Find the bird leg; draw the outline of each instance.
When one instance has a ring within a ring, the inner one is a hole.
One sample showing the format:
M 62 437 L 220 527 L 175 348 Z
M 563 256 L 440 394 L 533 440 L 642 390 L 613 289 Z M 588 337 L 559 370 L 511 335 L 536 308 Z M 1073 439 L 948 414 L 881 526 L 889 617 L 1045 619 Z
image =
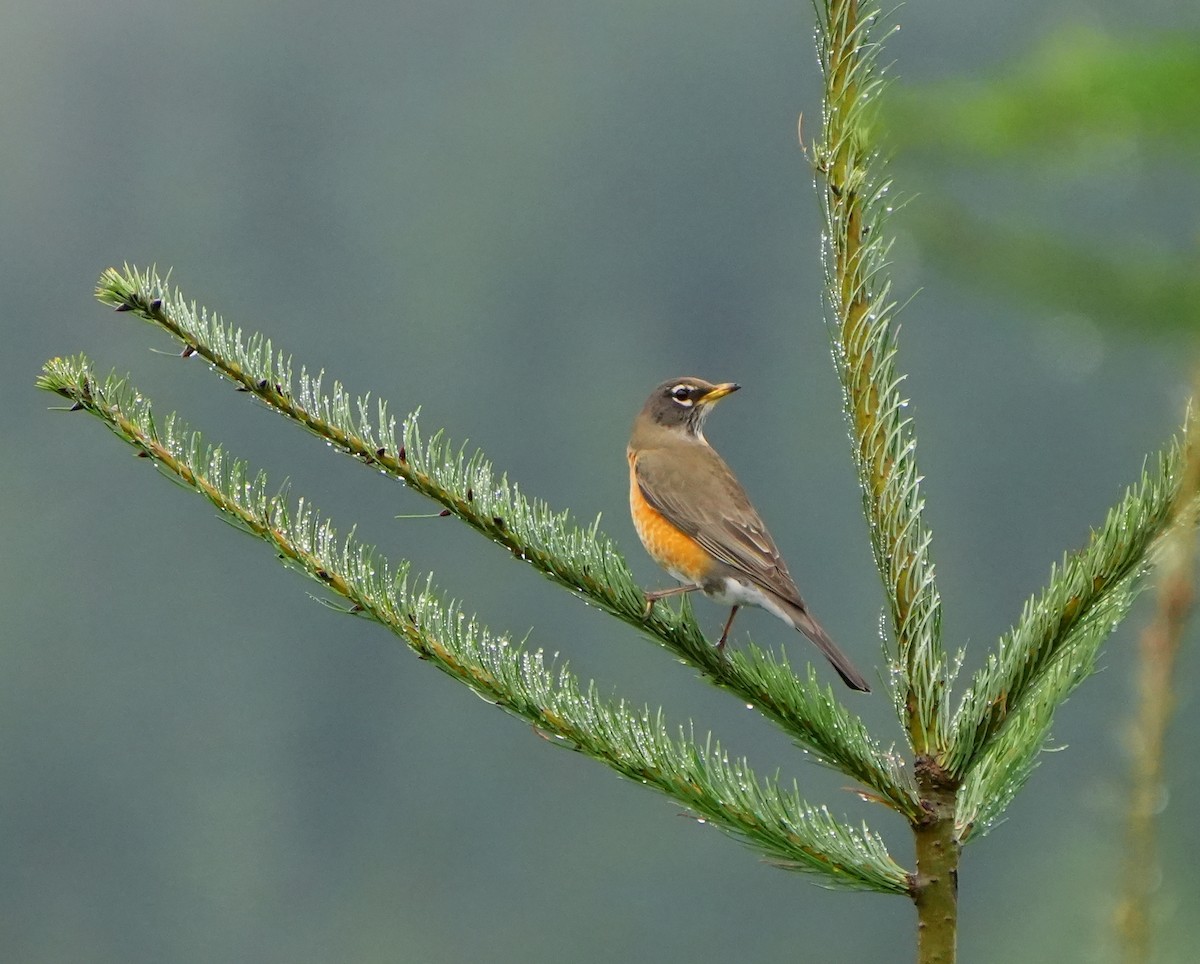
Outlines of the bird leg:
M 731 610 L 728 620 L 726 622 L 720 638 L 715 648 L 720 652 L 724 649 L 731 626 L 740 607 L 738 605 L 734 605 Z
M 645 608 L 643 612 L 643 616 L 649 616 L 655 602 L 660 599 L 668 597 L 687 593 L 698 590 L 702 588 L 699 584 L 687 584 L 676 586 L 671 588 L 644 592 L 645 602 Z

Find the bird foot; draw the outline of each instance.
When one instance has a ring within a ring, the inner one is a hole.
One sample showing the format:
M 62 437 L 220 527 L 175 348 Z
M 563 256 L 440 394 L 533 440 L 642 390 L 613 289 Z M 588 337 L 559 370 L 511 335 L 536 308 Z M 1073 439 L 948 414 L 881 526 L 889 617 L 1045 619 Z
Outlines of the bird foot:
M 683 585 L 660 590 L 647 590 L 643 591 L 645 602 L 643 613 L 643 618 L 648 617 L 652 611 L 654 603 L 660 599 L 672 596 L 689 593 L 702 588 L 698 585 Z
M 732 607 L 729 617 L 724 625 L 720 638 L 715 647 L 718 653 L 722 655 L 724 654 L 726 644 L 729 633 L 735 617 L 740 607 L 736 605 Z

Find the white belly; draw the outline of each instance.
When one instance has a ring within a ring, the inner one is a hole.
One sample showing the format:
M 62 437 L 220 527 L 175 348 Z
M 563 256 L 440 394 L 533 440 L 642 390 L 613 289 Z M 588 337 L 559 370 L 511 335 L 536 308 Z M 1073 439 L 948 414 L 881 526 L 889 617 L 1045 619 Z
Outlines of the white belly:
M 705 587 L 704 592 L 709 598 L 729 606 L 755 606 L 766 610 L 790 625 L 794 625 L 786 610 L 777 603 L 773 597 L 752 584 L 747 584 L 730 577 L 725 577 L 719 585 Z

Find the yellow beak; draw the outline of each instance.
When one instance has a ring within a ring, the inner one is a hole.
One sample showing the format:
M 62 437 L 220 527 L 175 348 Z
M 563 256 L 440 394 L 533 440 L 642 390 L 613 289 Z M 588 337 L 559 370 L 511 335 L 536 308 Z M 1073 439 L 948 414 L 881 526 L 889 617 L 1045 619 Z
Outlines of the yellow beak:
M 701 404 L 711 404 L 732 393 L 738 390 L 741 386 L 736 383 L 731 382 L 720 384 L 715 386 L 703 396 L 699 400 Z

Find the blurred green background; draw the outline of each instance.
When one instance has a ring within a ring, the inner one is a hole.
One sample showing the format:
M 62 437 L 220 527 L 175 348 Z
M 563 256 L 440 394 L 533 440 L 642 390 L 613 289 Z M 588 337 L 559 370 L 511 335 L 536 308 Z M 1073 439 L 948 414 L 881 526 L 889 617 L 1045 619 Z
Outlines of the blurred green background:
M 88 417 L 51 414 L 32 381 L 46 357 L 83 350 L 282 480 L 395 558 L 408 557 L 495 629 L 524 634 L 612 692 L 713 732 L 761 771 L 796 775 L 807 798 L 883 830 L 903 863 L 912 863 L 904 828 L 796 753 L 779 733 L 624 627 L 579 604 L 451 520 L 394 520 L 428 506 L 223 386 L 161 335 L 95 304 L 91 285 L 106 265 L 158 263 L 187 294 L 316 367 L 483 448 L 529 492 L 589 519 L 600 512 L 648 586 L 663 584 L 627 523 L 624 446 L 631 417 L 657 380 L 689 372 L 746 386 L 710 423 L 709 437 L 743 477 L 819 618 L 861 664 L 877 664 L 882 596 L 871 562 L 820 307 L 819 210 L 794 131 L 801 111 L 815 137 L 820 95 L 807 3 L 570 1 L 7 3 L 0 35 L 0 256 L 5 276 L 0 594 L 0 949 L 11 962 L 885 961 L 911 958 L 915 918 L 905 900 L 828 892 L 771 867 L 656 796 L 546 742 L 420 662 L 380 630 L 318 607 L 308 584 L 155 473 Z M 898 193 L 917 197 L 893 219 L 896 293 L 916 298 L 903 314 L 900 369 L 909 371 L 948 641 L 976 665 L 1065 548 L 1076 546 L 1179 422 L 1195 355 L 1198 89 L 1170 78 L 1127 112 L 1108 109 L 1136 68 L 1069 85 L 1044 64 L 1159 62 L 1166 46 L 1196 53 L 1195 4 L 1163 1 L 1053 5 L 910 3 L 884 60 L 897 60 L 892 132 Z M 961 874 L 963 960 L 1113 961 L 1110 915 L 1118 887 L 1134 642 L 1149 609 L 1145 597 L 1055 725 L 1056 746 L 999 829 L 966 852 Z M 1184 960 L 1200 935 L 1196 652 L 1184 649 L 1163 824 L 1162 960 Z M 804 659 L 812 653 L 766 613 L 746 614 L 739 630 Z M 848 698 L 884 738 L 901 740 L 884 694 Z M 716 631 L 724 613 L 700 600 L 697 612 Z

